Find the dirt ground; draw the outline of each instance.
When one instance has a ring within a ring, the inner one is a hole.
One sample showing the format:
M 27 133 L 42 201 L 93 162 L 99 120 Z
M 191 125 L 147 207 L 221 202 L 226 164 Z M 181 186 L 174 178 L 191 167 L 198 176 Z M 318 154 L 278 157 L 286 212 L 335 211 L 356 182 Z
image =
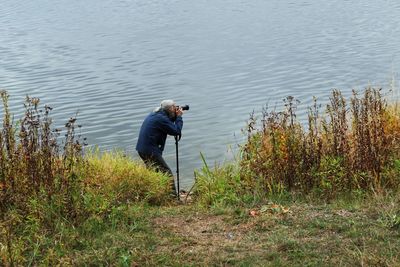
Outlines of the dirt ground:
M 398 258 L 393 252 L 397 250 L 399 232 L 382 226 L 377 219 L 376 214 L 370 214 L 370 211 L 361 209 L 355 210 L 322 206 L 304 205 L 293 205 L 289 207 L 285 207 L 271 203 L 265 206 L 247 210 L 238 215 L 234 212 L 219 214 L 194 213 L 187 211 L 154 217 L 152 221 L 152 227 L 159 240 L 155 247 L 155 253 L 162 255 L 175 255 L 176 262 L 192 265 L 203 265 L 276 266 L 303 266 L 305 262 L 310 266 L 353 266 L 357 265 L 388 266 L 398 262 Z

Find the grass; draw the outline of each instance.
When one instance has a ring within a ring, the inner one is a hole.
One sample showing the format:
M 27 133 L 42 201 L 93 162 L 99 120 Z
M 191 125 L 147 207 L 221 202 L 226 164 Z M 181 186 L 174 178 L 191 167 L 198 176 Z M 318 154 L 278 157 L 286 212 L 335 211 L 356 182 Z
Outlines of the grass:
M 53 233 L 39 232 L 35 228 L 35 235 L 30 234 L 31 241 L 24 254 L 15 264 L 78 266 L 85 265 L 148 266 L 217 266 L 221 265 L 244 266 L 377 266 L 395 266 L 400 264 L 400 230 L 397 223 L 393 224 L 393 215 L 398 213 L 399 194 L 383 197 L 373 197 L 355 202 L 313 203 L 301 200 L 283 205 L 290 211 L 285 212 L 266 210 L 254 216 L 250 215 L 251 210 L 262 210 L 262 207 L 242 208 L 227 208 L 218 211 L 202 209 L 195 205 L 177 205 L 151 206 L 147 204 L 137 204 L 121 205 L 106 217 L 92 217 L 75 228 L 63 223 Z M 12 243 L 16 248 L 19 243 Z M 273 205 L 278 203 L 265 204 Z
M 2 264 L 11 266 L 44 264 L 49 265 L 69 263 L 74 264 L 74 257 L 63 262 L 66 253 L 95 248 L 114 241 L 114 235 L 121 237 L 128 234 L 126 230 L 134 232 L 142 226 L 142 216 L 131 210 L 130 203 L 138 203 L 152 205 L 170 202 L 168 195 L 168 178 L 164 175 L 145 168 L 146 167 L 118 152 L 101 154 L 97 151 L 88 151 L 84 154 L 85 139 L 80 137 L 76 130 L 80 128 L 75 117 L 70 118 L 65 125 L 65 129 L 52 129 L 52 121 L 50 115 L 52 108 L 48 106 L 40 107 L 40 99 L 27 97 L 24 105 L 26 114 L 17 123 L 13 120 L 8 108 L 8 93 L 2 90 L 1 94 L 4 110 L 3 126 L 0 132 L 0 257 Z M 119 248 L 107 252 L 104 256 L 93 255 L 87 259 L 95 264 L 106 264 L 122 253 Z M 61 144 L 58 140 L 62 133 L 65 137 Z M 135 238 L 128 242 L 138 242 Z M 85 257 L 91 256 L 86 252 Z
M 165 176 L 148 169 L 144 165 L 137 162 L 122 153 L 117 151 L 109 153 L 102 153 L 95 151 L 85 155 L 86 164 L 84 173 L 82 175 L 84 178 L 84 183 L 96 193 L 106 195 L 108 199 L 115 199 L 120 202 L 135 201 L 142 201 L 153 204 L 160 204 L 168 198 L 168 185 L 169 179 Z
M 211 170 L 206 164 L 197 174 L 197 192 L 201 201 L 207 205 L 222 203 L 258 202 L 271 195 L 301 194 L 326 199 L 334 199 L 343 194 L 359 194 L 383 192 L 399 187 L 400 181 L 400 149 L 398 145 L 400 140 L 400 111 L 394 106 L 388 106 L 380 88 L 367 88 L 361 97 L 355 90 L 351 98 L 346 100 L 338 90 L 334 90 L 324 111 L 314 98 L 314 103 L 309 109 L 308 124 L 299 121 L 296 114 L 298 102 L 292 97 L 286 97 L 282 111 L 264 109 L 260 120 L 252 113 L 244 131 L 247 135 L 247 142 L 241 146 L 241 153 L 236 163 L 225 166 L 217 166 Z
M 145 167 L 120 153 L 112 154 L 91 154 L 85 157 L 85 169 L 80 174 L 75 192 L 70 193 L 73 200 L 72 209 L 66 211 L 65 207 L 70 198 L 62 192 L 53 195 L 49 198 L 48 192 L 42 190 L 26 198 L 26 203 L 18 203 L 8 206 L 7 210 L 3 213 L 0 225 L 0 258 L 5 265 L 80 265 L 84 264 L 97 265 L 124 264 L 124 262 L 131 262 L 133 257 L 141 257 L 140 251 L 150 249 L 154 240 L 150 233 L 149 219 L 147 212 L 151 209 L 151 205 L 168 205 L 171 201 L 168 196 L 168 178 Z M 24 210 L 20 207 L 30 207 Z
M 205 213 L 194 215 L 190 209 L 186 213 L 154 218 L 156 231 L 161 231 L 158 236 L 163 236 L 161 247 L 157 252 L 167 253 L 173 255 L 175 251 L 180 253 L 174 258 L 176 265 L 183 265 L 188 262 L 200 265 L 226 265 L 291 266 L 325 266 L 336 265 L 347 266 L 368 265 L 391 266 L 399 264 L 399 230 L 381 223 L 381 218 L 386 213 L 381 210 L 388 210 L 387 201 L 394 198 L 384 199 L 371 198 L 360 202 L 359 207 L 351 207 L 334 204 L 311 204 L 306 202 L 292 203 L 288 206 L 289 212 L 285 213 L 277 212 L 262 212 L 255 216 L 251 216 L 248 209 L 237 211 L 227 209 L 224 213 L 212 214 Z M 380 206 L 376 208 L 371 209 L 371 206 Z
M 64 129 L 51 129 L 50 107 L 39 108 L 40 100 L 27 97 L 25 105 L 25 116 L 15 124 L 8 110 L 8 93 L 1 92 L 4 108 L 3 126 L 0 135 L 0 265 L 9 266 L 88 266 L 334 266 L 400 266 L 400 196 L 398 188 L 398 179 L 400 172 L 398 138 L 400 131 L 398 109 L 387 105 L 378 90 L 369 88 L 361 99 L 355 92 L 348 107 L 339 91 L 334 91 L 323 117 L 320 113 L 320 107 L 315 101 L 310 110 L 308 130 L 303 129 L 295 114 L 297 102 L 292 98 L 287 98 L 283 112 L 265 112 L 258 129 L 256 117 L 252 116 L 247 127 L 248 139 L 237 162 L 209 167 L 203 154 L 203 168 L 197 171 L 192 204 L 185 206 L 168 197 L 168 177 L 145 168 L 143 164 L 119 152 L 101 153 L 97 150 L 84 152 L 85 140 L 76 133 L 76 117 L 68 119 Z M 58 142 L 60 135 L 65 135 L 64 141 Z

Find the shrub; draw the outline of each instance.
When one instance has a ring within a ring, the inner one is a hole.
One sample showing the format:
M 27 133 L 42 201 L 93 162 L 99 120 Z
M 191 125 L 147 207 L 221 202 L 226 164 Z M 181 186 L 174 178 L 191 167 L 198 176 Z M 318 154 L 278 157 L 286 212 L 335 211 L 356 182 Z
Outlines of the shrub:
M 237 203 L 252 201 L 256 202 L 270 196 L 284 196 L 290 194 L 316 194 L 320 197 L 330 199 L 342 194 L 354 192 L 377 192 L 388 189 L 397 189 L 400 181 L 399 157 L 400 119 L 398 108 L 393 105 L 388 105 L 382 95 L 382 89 L 367 88 L 362 97 L 355 91 L 347 102 L 339 90 L 333 90 L 324 112 L 321 112 L 321 106 L 314 97 L 313 104 L 308 110 L 308 119 L 306 123 L 298 120 L 296 113 L 299 102 L 292 97 L 284 98 L 284 111 L 279 111 L 264 109 L 260 120 L 252 113 L 244 131 L 247 136 L 247 141 L 240 149 L 238 169 L 228 165 L 220 166 L 210 169 L 204 161 L 204 167 L 196 173 L 195 191 L 200 202 L 206 205 Z
M 285 100 L 285 110 L 281 112 L 263 112 L 260 129 L 255 127 L 257 121 L 252 114 L 247 127 L 248 139 L 246 144 L 242 147 L 241 170 L 241 179 L 256 189 L 260 183 L 264 185 L 264 189 L 271 193 L 283 190 L 309 192 L 318 190 L 328 196 L 333 196 L 337 193 L 361 189 L 368 191 L 377 191 L 398 186 L 398 180 L 393 176 L 396 172 L 395 166 L 399 155 L 400 119 L 395 109 L 389 108 L 381 93 L 381 89 L 367 88 L 362 98 L 354 90 L 350 101 L 350 107 L 346 104 L 346 100 L 338 90 L 333 90 L 324 115 L 320 115 L 320 107 L 314 98 L 314 104 L 309 110 L 307 131 L 297 119 L 295 112 L 297 103 L 291 96 Z
M 25 113 L 22 119 L 16 123 L 12 120 L 8 105 L 9 94 L 5 91 L 0 91 L 4 108 L 3 126 L 0 132 L 0 265 L 37 265 L 39 262 L 46 265 L 55 265 L 55 259 L 60 258 L 66 249 L 73 249 L 76 245 L 76 238 L 83 234 L 97 233 L 110 223 L 114 228 L 119 220 L 133 221 L 127 206 L 128 202 L 162 203 L 168 199 L 168 177 L 147 169 L 142 165 L 119 152 L 102 154 L 96 151 L 83 155 L 84 140 L 74 131 L 80 127 L 76 122 L 76 117 L 70 118 L 65 125 L 65 130 L 52 129 L 51 107 L 39 108 L 40 99 L 27 97 L 25 104 Z M 61 134 L 66 135 L 60 145 L 58 140 Z M 81 233 L 75 229 L 83 229 Z

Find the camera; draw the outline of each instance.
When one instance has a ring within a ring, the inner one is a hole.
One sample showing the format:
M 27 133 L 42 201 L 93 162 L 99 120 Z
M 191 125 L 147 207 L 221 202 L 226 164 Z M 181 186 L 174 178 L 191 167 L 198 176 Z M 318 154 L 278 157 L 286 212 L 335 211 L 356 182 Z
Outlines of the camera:
M 181 105 L 183 106 L 178 106 L 178 108 L 182 108 L 182 110 L 189 110 L 189 105 Z

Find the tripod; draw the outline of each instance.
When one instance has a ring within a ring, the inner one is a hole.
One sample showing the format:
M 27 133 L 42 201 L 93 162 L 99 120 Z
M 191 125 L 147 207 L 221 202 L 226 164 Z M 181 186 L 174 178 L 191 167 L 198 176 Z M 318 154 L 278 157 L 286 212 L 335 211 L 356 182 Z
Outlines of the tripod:
M 178 201 L 180 198 L 180 188 L 179 171 L 179 160 L 178 147 L 178 143 L 181 137 L 181 135 L 177 135 L 178 136 L 175 136 L 176 153 L 176 158 L 177 178 L 177 195 Z

